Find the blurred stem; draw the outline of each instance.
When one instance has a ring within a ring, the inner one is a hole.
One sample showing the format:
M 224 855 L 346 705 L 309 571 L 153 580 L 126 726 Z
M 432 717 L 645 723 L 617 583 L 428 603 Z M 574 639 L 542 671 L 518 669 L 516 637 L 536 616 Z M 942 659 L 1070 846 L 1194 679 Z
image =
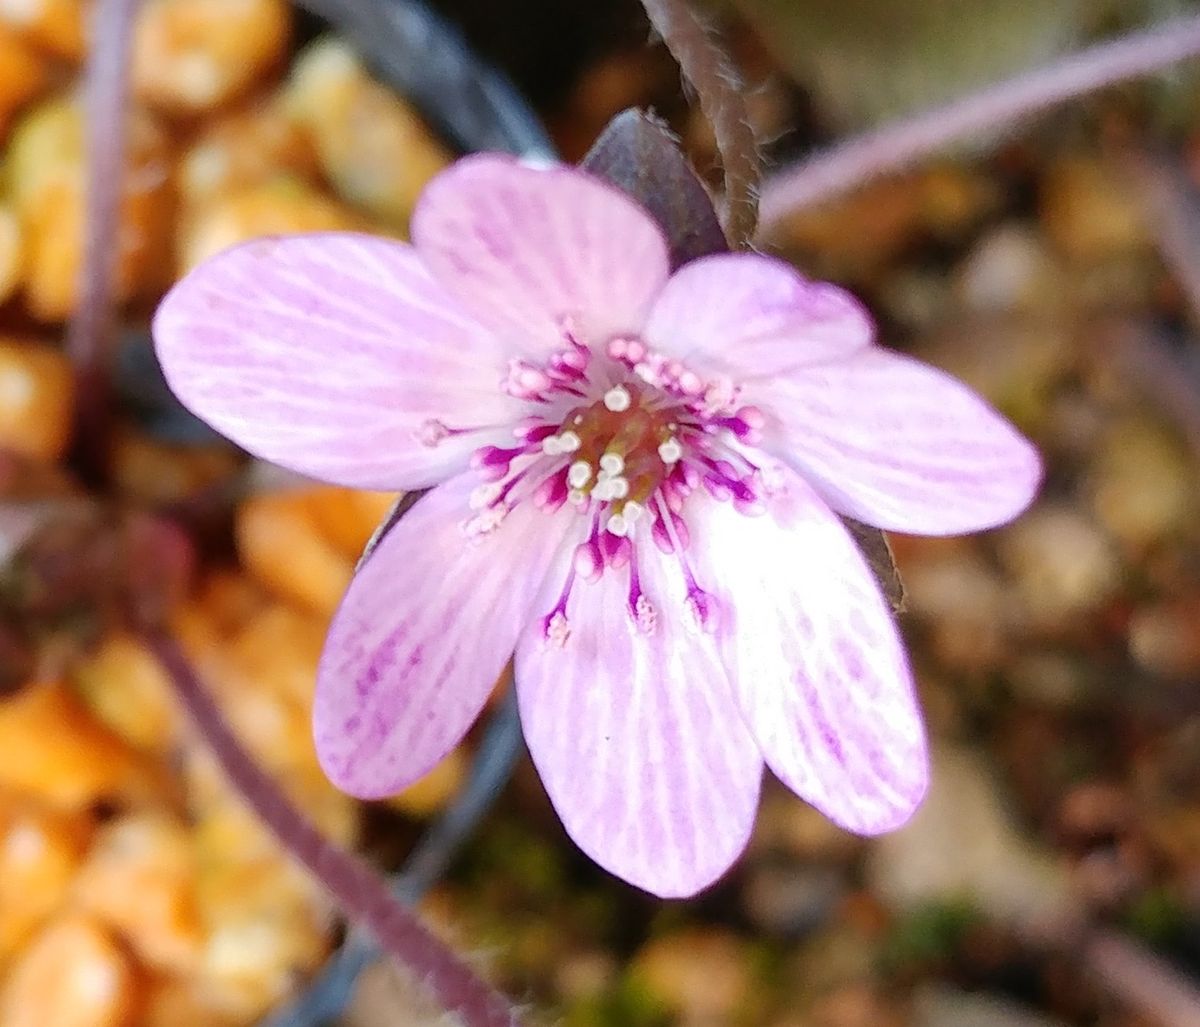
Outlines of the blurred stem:
M 163 634 L 149 634 L 146 639 L 171 679 L 178 698 L 236 790 L 291 855 L 323 883 L 350 919 L 373 936 L 383 951 L 408 968 L 445 1010 L 456 1015 L 466 1027 L 517 1027 L 519 1020 L 506 999 L 479 978 L 470 967 L 429 932 L 404 903 L 390 893 L 387 881 L 356 856 L 327 841 L 239 742 L 175 641 Z
M 392 894 L 409 905 L 416 904 L 444 873 L 461 844 L 478 824 L 503 789 L 524 749 L 515 694 L 512 690 L 497 711 L 481 743 L 466 787 L 408 858 L 404 869 L 392 879 Z M 369 938 L 354 931 L 304 992 L 285 1009 L 266 1020 L 260 1027 L 315 1027 L 338 1016 L 347 1004 L 359 974 L 380 954 Z
M 1144 213 L 1163 259 L 1186 295 L 1194 323 L 1200 320 L 1200 199 L 1185 170 L 1177 158 L 1162 156 L 1147 150 L 1132 149 L 1121 154 L 1123 167 L 1138 187 Z
M 755 233 L 758 217 L 758 194 L 761 169 L 758 146 L 738 76 L 730 60 L 708 31 L 687 0 L 641 0 L 650 20 L 679 65 L 684 76 L 695 90 L 702 110 L 712 127 L 724 170 L 726 196 L 725 231 L 733 248 L 745 247 Z
M 115 287 L 119 256 L 120 207 L 124 176 L 131 42 L 139 0 L 98 0 L 92 11 L 90 51 L 84 75 L 83 96 L 85 119 L 85 214 L 82 263 L 77 307 L 67 330 L 67 350 L 74 369 L 76 393 L 75 445 L 79 468 L 85 479 L 98 484 L 106 478 L 111 407 L 110 361 L 115 331 Z
M 465 151 L 502 150 L 533 158 L 554 158 L 554 148 L 534 110 L 506 76 L 473 53 L 456 27 L 418 0 L 297 0 L 299 5 L 330 22 L 357 49 L 372 69 L 421 110 L 426 118 Z
M 762 232 L 769 233 L 794 212 L 845 193 L 878 176 L 904 168 L 951 143 L 1004 125 L 1052 106 L 1121 81 L 1153 73 L 1172 64 L 1200 54 L 1200 15 L 1169 20 L 1156 27 L 1089 48 L 1040 69 L 1022 74 L 934 110 L 903 119 L 839 144 L 765 180 L 761 200 Z
M 1109 931 L 1097 930 L 1086 941 L 1083 948 L 1085 961 L 1113 995 L 1121 999 L 1131 1010 L 1148 1015 L 1165 1027 L 1196 1027 L 1200 1022 L 1200 989 L 1172 966 L 1129 939 Z

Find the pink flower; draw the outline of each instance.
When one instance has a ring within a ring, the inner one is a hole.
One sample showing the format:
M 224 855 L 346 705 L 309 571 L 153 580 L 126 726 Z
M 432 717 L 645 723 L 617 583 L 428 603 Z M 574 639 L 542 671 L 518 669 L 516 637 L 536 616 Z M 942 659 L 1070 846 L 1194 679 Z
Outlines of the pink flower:
M 389 533 L 355 578 L 333 622 L 316 685 L 315 732 L 320 760 L 334 783 L 363 798 L 392 794 L 430 770 L 468 731 L 513 652 L 521 717 L 532 758 L 569 834 L 610 872 L 661 896 L 689 896 L 718 878 L 743 850 L 752 827 L 764 763 L 795 792 L 848 830 L 875 834 L 901 825 L 926 790 L 927 750 L 904 651 L 885 598 L 836 513 L 889 530 L 936 535 L 981 530 L 1010 520 L 1031 501 L 1041 474 L 1036 451 L 975 394 L 937 370 L 874 345 L 870 318 L 842 289 L 807 281 L 786 263 L 756 254 L 711 255 L 671 272 L 662 231 L 628 196 L 574 168 L 535 169 L 497 155 L 463 159 L 429 185 L 412 220 L 413 245 L 346 233 L 259 240 L 222 253 L 188 275 L 165 299 L 153 324 L 160 360 L 182 402 L 253 453 L 309 475 L 357 488 L 431 490 Z

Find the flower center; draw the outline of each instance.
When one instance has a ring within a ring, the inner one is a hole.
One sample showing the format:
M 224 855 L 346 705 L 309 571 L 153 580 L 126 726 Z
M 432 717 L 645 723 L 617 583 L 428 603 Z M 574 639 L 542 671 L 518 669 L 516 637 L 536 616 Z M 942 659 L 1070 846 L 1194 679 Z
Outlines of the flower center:
M 558 432 L 542 440 L 543 453 L 571 457 L 567 469 L 568 501 L 580 508 L 592 502 L 607 504 L 606 530 L 617 536 L 626 536 L 668 474 L 683 456 L 683 448 L 677 437 L 680 411 L 669 404 L 655 403 L 659 398 L 643 385 L 633 382 L 614 385 L 597 402 L 570 410 L 561 423 Z
M 514 427 L 514 446 L 484 446 L 473 453 L 472 464 L 483 481 L 472 494 L 467 534 L 476 537 L 491 533 L 517 504 L 528 501 L 549 513 L 569 504 L 579 511 L 582 530 L 559 601 L 542 620 L 547 643 L 564 646 L 569 638 L 568 605 L 575 583 L 597 581 L 604 573 L 626 571 L 629 580 L 628 605 L 630 616 L 641 632 L 654 632 L 659 618 L 653 601 L 642 591 L 636 541 L 645 537 L 678 564 L 687 588 L 686 605 L 692 624 L 711 631 L 718 613 L 715 599 L 698 585 L 687 557 L 691 537 L 683 516 L 685 501 L 695 493 L 732 503 L 746 515 L 761 512 L 764 480 L 752 447 L 764 421 L 758 409 L 740 404 L 740 388 L 724 377 L 706 379 L 681 363 L 653 352 L 638 338 L 616 338 L 599 350 L 584 346 L 567 330 L 567 344 L 541 365 L 514 359 L 499 387 L 506 393 L 529 403 L 529 415 Z M 462 431 L 431 420 L 421 431 L 429 446 Z

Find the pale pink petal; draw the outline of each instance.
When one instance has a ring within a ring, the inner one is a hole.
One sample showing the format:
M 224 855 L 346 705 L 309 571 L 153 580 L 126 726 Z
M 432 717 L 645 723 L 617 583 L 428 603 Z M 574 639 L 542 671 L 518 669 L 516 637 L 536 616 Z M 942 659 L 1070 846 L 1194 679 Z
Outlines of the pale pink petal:
M 405 244 L 348 232 L 255 240 L 222 253 L 200 265 L 174 287 L 159 308 L 152 325 L 158 355 L 171 388 L 187 407 L 252 453 L 302 473 L 349 486 L 374 489 L 419 488 L 440 481 L 464 467 L 472 449 L 497 437 L 512 439 L 503 429 L 520 418 L 520 407 L 498 389 L 507 362 L 494 337 L 472 320 L 424 270 L 413 249 Z M 434 420 L 454 429 L 488 426 L 488 432 L 449 437 L 434 447 L 421 440 L 437 431 Z
M 643 209 L 623 193 L 577 169 L 561 166 L 534 168 L 502 155 L 486 154 L 461 160 L 429 183 L 412 217 L 412 239 L 430 269 L 479 319 L 528 356 L 540 358 L 563 345 L 568 332 L 582 344 L 601 345 L 613 334 L 639 332 L 653 299 L 669 275 L 668 249 L 660 229 Z
M 470 539 L 463 526 L 471 513 L 467 497 L 477 481 L 469 473 L 442 485 L 420 500 L 387 535 L 357 573 L 333 621 L 320 664 L 314 708 L 314 730 L 320 762 L 333 783 L 349 793 L 368 798 L 393 794 L 426 773 L 459 741 L 478 714 L 511 655 L 563 539 L 567 512 L 549 516 L 528 503 L 519 504 L 492 533 Z
M 644 334 L 650 348 L 679 359 L 697 373 L 716 372 L 737 378 L 770 376 L 793 368 L 844 357 L 871 344 L 874 333 L 872 321 L 860 303 L 844 290 L 831 284 L 808 281 L 784 261 L 762 255 L 742 253 L 712 255 L 685 265 L 674 274 L 655 303 Z
M 927 780 L 926 744 L 906 657 L 894 621 L 870 571 L 840 522 L 809 487 L 792 473 L 780 468 L 780 489 L 767 500 L 768 513 L 749 519 L 727 503 L 693 502 L 687 510 L 699 585 L 715 594 L 720 644 L 740 705 L 771 770 L 795 792 L 845 828 L 869 835 L 903 824 L 923 798 Z
M 539 624 L 524 635 L 517 653 L 516 674 L 522 722 L 533 761 L 568 833 L 585 853 L 616 876 L 661 897 L 689 896 L 721 877 L 745 847 L 755 814 L 762 767 L 760 754 L 739 713 L 711 639 L 685 627 L 683 583 L 677 568 L 666 568 L 656 549 L 642 546 L 641 585 L 658 610 L 653 634 L 641 633 L 628 613 L 628 573 L 610 571 L 596 584 L 576 584 L 569 610 L 571 634 L 562 649 L 546 642 Z
M 969 388 L 939 370 L 902 355 L 873 346 L 845 360 L 797 370 L 747 389 L 745 398 L 763 408 L 769 420 L 763 445 L 797 469 L 836 511 L 880 528 L 922 535 L 948 535 L 982 530 L 1008 522 L 1024 510 L 1035 496 L 1042 476 L 1039 453 L 1015 428 Z

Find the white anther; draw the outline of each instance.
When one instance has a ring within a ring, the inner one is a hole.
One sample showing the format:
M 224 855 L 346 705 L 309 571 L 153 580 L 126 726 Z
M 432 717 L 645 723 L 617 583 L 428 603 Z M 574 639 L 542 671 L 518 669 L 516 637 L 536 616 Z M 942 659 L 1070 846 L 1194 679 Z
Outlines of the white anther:
M 580 437 L 576 432 L 569 430 L 558 436 L 561 453 L 572 453 L 578 451 L 582 444 Z
M 503 521 L 509 512 L 507 506 L 501 505 L 489 506 L 468 521 L 466 527 L 467 534 L 471 537 L 476 537 L 488 534 L 497 528 Z
M 625 387 L 618 385 L 606 392 L 603 398 L 605 407 L 612 412 L 622 412 L 628 410 L 632 402 L 631 394 Z
M 581 489 L 591 479 L 592 473 L 592 468 L 590 464 L 585 461 L 577 461 L 571 465 L 568 471 L 567 480 L 570 487 L 574 489 Z
M 580 507 L 584 506 L 588 500 L 588 494 L 578 489 L 571 489 L 568 493 L 567 499 L 573 506 Z
M 490 505 L 500 498 L 504 487 L 499 483 L 489 483 L 478 486 L 470 493 L 469 504 L 471 509 L 481 509 Z
M 625 467 L 625 463 L 622 456 L 614 452 L 606 452 L 600 457 L 599 464 L 601 471 L 608 476 L 616 476 L 621 474 Z
M 627 479 L 621 476 L 618 476 L 608 479 L 608 486 L 609 498 L 618 500 L 623 499 L 629 494 L 629 484 Z
M 644 514 L 645 508 L 639 503 L 633 500 L 629 500 L 624 506 L 622 513 L 627 523 L 631 526 Z
M 545 627 L 545 639 L 548 644 L 559 649 L 564 648 L 570 636 L 570 629 L 566 616 L 559 611 L 554 613 Z
M 422 445 L 429 448 L 433 448 L 450 435 L 450 431 L 444 423 L 435 419 L 430 419 L 422 423 L 415 433 Z
M 658 453 L 663 463 L 669 466 L 675 464 L 682 458 L 683 452 L 683 448 L 676 438 L 672 437 L 660 444 L 658 448 Z
M 657 621 L 657 613 L 652 603 L 643 595 L 639 595 L 636 602 L 635 611 L 636 622 L 639 629 L 643 634 L 653 634 L 655 630 Z
M 694 631 L 699 632 L 711 633 L 715 630 L 718 616 L 716 607 L 712 597 L 702 591 L 699 596 L 689 595 L 686 601 L 687 619 L 689 627 Z
M 542 440 L 542 452 L 547 455 L 559 455 L 566 451 L 562 447 L 562 441 L 560 437 L 555 435 L 551 435 Z
M 625 537 L 629 534 L 630 525 L 622 515 L 618 514 L 613 514 L 608 520 L 606 526 L 608 532 L 617 537 Z

